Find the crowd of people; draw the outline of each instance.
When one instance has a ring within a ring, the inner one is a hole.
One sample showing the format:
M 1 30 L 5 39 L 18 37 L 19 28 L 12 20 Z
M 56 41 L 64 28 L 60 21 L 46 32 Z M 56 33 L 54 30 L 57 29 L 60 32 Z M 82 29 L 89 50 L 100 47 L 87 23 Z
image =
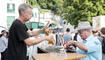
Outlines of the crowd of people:
M 32 7 L 29 5 L 25 3 L 24 3 L 20 5 L 18 9 L 19 15 L 20 16 L 16 19 L 14 21 L 11 26 L 8 33 L 7 31 L 4 31 L 6 30 L 1 31 L 0 42 L 0 48 L 1 56 L 1 60 L 27 60 L 27 46 L 32 46 L 46 40 L 49 41 L 53 41 L 54 39 L 54 37 L 50 35 L 46 35 L 40 38 L 36 38 L 35 36 L 37 36 L 47 29 L 48 24 L 49 26 L 49 22 L 41 29 L 36 31 L 30 30 L 29 31 L 25 24 L 25 23 L 31 19 L 32 15 Z M 105 37 L 105 27 L 101 28 L 100 31 L 94 31 L 93 32 L 92 27 L 88 21 L 82 21 L 78 24 L 77 31 L 75 34 L 75 35 L 71 33 L 70 28 L 67 28 L 65 33 L 62 34 L 62 38 L 64 38 L 61 40 L 64 40 L 63 43 L 66 50 L 68 51 L 68 48 L 73 49 L 71 48 L 75 48 L 75 53 L 83 54 L 86 55 L 86 58 L 78 59 L 81 60 L 105 60 L 105 52 L 104 48 L 105 42 L 104 43 Z M 70 50 L 69 52 L 71 52 Z M 9 33 L 9 36 L 8 34 Z M 71 47 L 72 46 L 74 47 Z

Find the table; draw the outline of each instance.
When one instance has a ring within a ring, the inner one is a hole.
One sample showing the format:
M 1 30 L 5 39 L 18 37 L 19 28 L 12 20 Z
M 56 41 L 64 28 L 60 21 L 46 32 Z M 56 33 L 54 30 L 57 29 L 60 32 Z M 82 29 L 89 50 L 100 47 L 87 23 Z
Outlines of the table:
M 38 47 L 37 46 L 38 51 L 36 52 L 41 53 L 49 53 L 47 52 L 42 49 Z
M 86 55 L 75 53 L 67 53 L 67 56 L 50 56 L 50 53 L 44 53 L 42 54 L 37 54 L 33 55 L 33 58 L 37 60 L 73 60 L 83 58 L 87 57 L 86 56 Z

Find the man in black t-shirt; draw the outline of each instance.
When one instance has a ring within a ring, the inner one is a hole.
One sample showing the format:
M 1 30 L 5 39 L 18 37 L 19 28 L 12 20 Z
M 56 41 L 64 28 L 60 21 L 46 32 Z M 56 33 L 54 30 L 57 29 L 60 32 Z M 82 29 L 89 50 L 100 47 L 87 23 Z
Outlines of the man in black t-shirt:
M 48 23 L 41 29 L 37 31 L 32 31 L 28 32 L 28 30 L 25 24 L 25 22 L 29 21 L 31 19 L 32 15 L 32 7 L 29 5 L 24 3 L 20 5 L 18 10 L 19 12 L 19 16 L 12 24 L 9 31 L 9 35 L 8 48 L 8 53 L 7 60 L 26 60 L 27 45 L 30 45 L 28 46 L 32 45 L 37 44 L 45 40 L 49 40 L 53 39 L 53 36 L 46 36 L 41 38 L 37 38 L 33 39 L 29 37 L 30 33 L 32 35 L 37 35 L 41 33 L 41 32 L 47 28 L 47 25 L 50 23 Z

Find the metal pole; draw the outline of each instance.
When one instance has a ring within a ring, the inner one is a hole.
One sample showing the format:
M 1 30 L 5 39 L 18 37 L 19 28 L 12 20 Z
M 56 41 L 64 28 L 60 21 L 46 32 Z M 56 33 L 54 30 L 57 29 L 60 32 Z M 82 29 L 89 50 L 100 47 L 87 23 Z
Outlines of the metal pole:
M 39 9 L 39 13 L 38 11 L 39 16 L 38 25 L 38 29 L 40 25 L 40 7 L 37 9 Z

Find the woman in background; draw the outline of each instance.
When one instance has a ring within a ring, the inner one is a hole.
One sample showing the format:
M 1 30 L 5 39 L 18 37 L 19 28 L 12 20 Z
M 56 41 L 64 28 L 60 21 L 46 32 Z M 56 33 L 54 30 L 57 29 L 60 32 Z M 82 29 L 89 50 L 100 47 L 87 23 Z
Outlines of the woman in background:
M 5 60 L 7 55 L 7 50 L 8 44 L 8 40 L 7 35 L 8 37 L 8 32 L 4 30 L 1 31 L 0 40 L 0 48 L 1 56 L 1 60 Z

